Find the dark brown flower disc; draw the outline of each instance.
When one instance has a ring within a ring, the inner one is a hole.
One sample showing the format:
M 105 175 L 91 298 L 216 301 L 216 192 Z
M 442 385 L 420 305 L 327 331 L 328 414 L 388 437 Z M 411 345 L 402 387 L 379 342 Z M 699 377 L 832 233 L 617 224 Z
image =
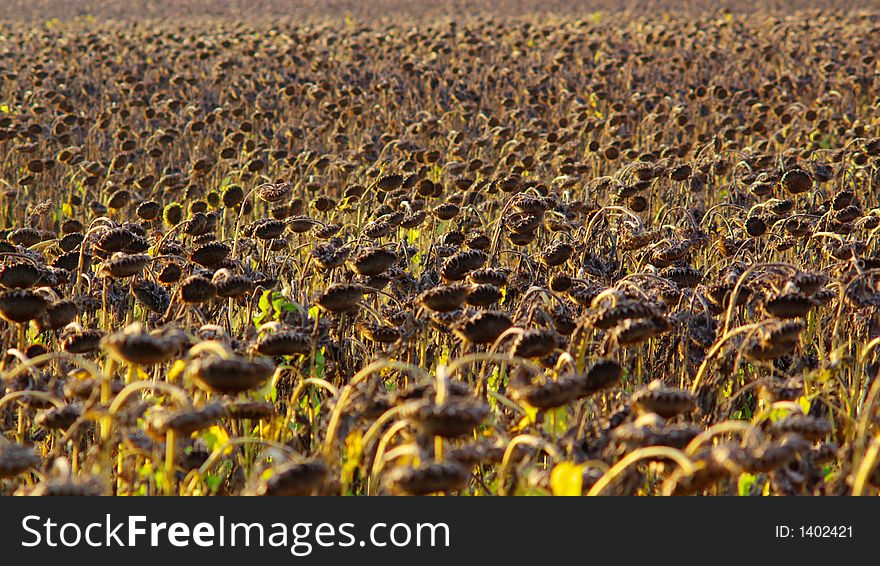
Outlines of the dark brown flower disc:
M 167 310 L 170 304 L 171 297 L 164 287 L 149 280 L 140 280 L 132 285 L 132 289 L 138 301 L 145 306 L 151 311 L 158 314 L 164 314 Z
M 293 462 L 276 466 L 264 474 L 253 491 L 254 495 L 263 496 L 307 496 L 319 488 L 328 474 L 328 468 L 323 462 L 316 460 L 305 462 Z
M 110 254 L 123 251 L 134 241 L 135 236 L 126 228 L 119 227 L 107 230 L 100 235 L 96 242 L 95 247 L 106 254 Z
M 146 254 L 137 254 L 131 255 L 120 252 L 115 252 L 111 258 L 102 263 L 101 270 L 104 274 L 114 278 L 124 278 L 131 277 L 140 273 L 151 261 L 150 256 Z
M 190 255 L 190 260 L 198 264 L 208 268 L 216 266 L 224 261 L 231 252 L 231 248 L 227 245 L 221 242 L 213 241 L 204 244 L 195 249 Z
M 492 344 L 503 333 L 513 325 L 512 319 L 506 313 L 499 311 L 483 311 L 471 317 L 455 327 L 454 330 L 456 334 L 468 342 L 476 344 Z
M 173 263 L 169 263 L 160 270 L 157 276 L 159 282 L 165 285 L 170 285 L 177 282 L 180 278 L 182 274 L 182 270 L 179 265 Z
M 103 331 L 97 330 L 81 330 L 69 334 L 61 339 L 61 349 L 67 352 L 75 354 L 86 354 L 97 350 L 104 335 Z
M 152 221 L 157 219 L 161 213 L 162 209 L 160 204 L 155 201 L 144 201 L 139 204 L 136 209 L 136 215 L 143 220 Z
M 769 297 L 764 301 L 763 307 L 766 312 L 776 317 L 785 319 L 802 317 L 806 316 L 815 305 L 810 297 L 793 293 L 784 293 Z
M 570 244 L 563 242 L 556 242 L 543 250 L 539 255 L 540 261 L 546 265 L 552 267 L 558 266 L 564 264 L 574 253 L 574 249 Z
M 496 268 L 486 268 L 482 269 L 477 269 L 469 273 L 467 279 L 474 284 L 490 284 L 498 287 L 502 287 L 506 285 L 508 280 L 509 274 L 507 270 Z
M 412 495 L 426 495 L 431 493 L 451 491 L 462 488 L 466 484 L 468 476 L 468 470 L 458 462 L 447 461 L 439 463 L 429 462 L 423 463 L 417 467 L 399 467 L 392 470 L 388 475 L 388 481 L 393 492 Z
M 194 361 L 190 370 L 193 379 L 198 386 L 205 390 L 220 393 L 238 393 L 259 387 L 274 374 L 275 369 L 272 364 L 262 361 L 252 361 L 237 357 L 230 358 L 210 357 Z
M 48 301 L 40 295 L 28 290 L 19 289 L 7 291 L 0 293 L 0 318 L 12 323 L 22 324 L 38 318 L 44 313 L 48 306 Z
M 583 396 L 584 392 L 582 377 L 570 375 L 563 375 L 555 380 L 549 379 L 542 383 L 536 384 L 515 385 L 511 387 L 511 392 L 514 398 L 525 401 L 528 405 L 540 409 L 550 409 L 563 406 Z
M 401 187 L 404 181 L 404 176 L 400 174 L 387 174 L 378 179 L 376 183 L 376 188 L 381 191 L 386 192 L 393 191 Z
M 24 446 L 3 441 L 0 441 L 0 478 L 10 478 L 15 476 L 30 469 L 39 467 L 40 463 L 40 457 L 32 450 Z
M 311 337 L 307 334 L 303 332 L 291 331 L 280 331 L 262 335 L 256 342 L 254 346 L 256 351 L 263 355 L 276 356 L 292 355 L 301 354 L 303 355 L 311 353 L 312 342 Z
M 489 306 L 501 300 L 503 296 L 501 289 L 491 284 L 477 284 L 471 286 L 468 291 L 466 302 L 472 306 L 483 307 Z
M 694 405 L 695 400 L 693 394 L 686 390 L 665 386 L 658 380 L 654 380 L 646 387 L 635 392 L 632 397 L 632 401 L 635 407 L 644 412 L 656 413 L 664 418 L 671 418 L 690 410 Z
M 210 279 L 199 275 L 193 275 L 184 280 L 181 284 L 179 290 L 181 299 L 184 303 L 197 304 L 208 302 L 214 298 L 216 294 L 216 288 Z
M 316 222 L 310 217 L 302 215 L 291 217 L 285 220 L 287 227 L 292 233 L 302 234 L 310 231 L 315 226 Z
M 484 252 L 480 250 L 466 250 L 454 254 L 445 260 L 441 269 L 441 277 L 446 281 L 459 281 L 463 279 L 471 272 L 483 266 L 488 259 L 488 255 Z
M 529 329 L 518 336 L 515 340 L 513 354 L 519 357 L 528 358 L 537 358 L 545 356 L 551 353 L 557 346 L 556 334 L 553 330 L 547 329 Z
M 585 393 L 589 395 L 607 388 L 613 385 L 619 381 L 623 374 L 623 368 L 616 360 L 606 359 L 600 359 L 591 363 L 587 369 L 584 378 L 584 385 Z
M 380 275 L 397 262 L 397 255 L 392 251 L 381 248 L 369 248 L 361 252 L 350 261 L 351 266 L 354 271 L 361 275 L 372 276 Z
M 124 330 L 105 337 L 101 342 L 102 348 L 121 361 L 139 365 L 151 365 L 168 361 L 178 352 L 178 344 L 166 338 L 146 333 L 142 323 L 134 323 Z
M 814 442 L 825 439 L 832 431 L 832 425 L 830 421 L 812 416 L 800 414 L 793 414 L 773 423 L 772 429 L 775 434 L 782 435 L 788 433 L 797 434 L 809 441 Z
M 41 329 L 50 330 L 59 330 L 74 320 L 78 312 L 76 304 L 71 301 L 65 300 L 61 300 L 49 305 L 38 321 Z
M 225 407 L 219 403 L 213 403 L 202 407 L 179 410 L 161 410 L 150 414 L 147 423 L 148 431 L 156 434 L 163 435 L 169 431 L 187 435 L 214 426 L 226 413 Z
M 41 412 L 35 419 L 35 424 L 40 427 L 52 430 L 65 429 L 71 426 L 78 420 L 82 413 L 81 408 L 75 405 L 67 405 L 57 407 Z
M 262 240 L 269 240 L 277 238 L 283 234 L 286 228 L 285 222 L 272 219 L 263 219 L 254 223 L 253 232 L 254 236 Z
M 232 420 L 257 420 L 268 419 L 276 414 L 275 406 L 270 402 L 247 401 L 229 403 L 225 405 L 226 417 Z
M 384 344 L 388 344 L 393 343 L 400 339 L 401 333 L 397 328 L 383 324 L 371 323 L 361 323 L 358 327 L 365 337 L 372 341 Z
M 35 245 L 43 240 L 43 235 L 40 231 L 33 228 L 18 228 L 9 233 L 7 240 L 12 243 L 26 247 L 30 247 Z
M 354 284 L 333 284 L 322 293 L 317 300 L 317 304 L 324 309 L 336 313 L 340 313 L 354 310 L 360 302 L 366 292 L 366 288 L 360 285 Z
M 786 191 L 792 194 L 797 194 L 806 192 L 812 189 L 812 178 L 809 173 L 801 169 L 791 169 L 784 174 L 781 180 L 781 182 Z
M 214 273 L 211 282 L 215 285 L 217 297 L 226 298 L 234 298 L 242 296 L 250 292 L 253 288 L 253 282 L 247 275 L 239 275 L 233 274 L 226 269 L 221 269 Z
M 262 185 L 256 189 L 257 196 L 262 200 L 269 203 L 276 203 L 289 197 L 292 190 L 290 183 L 279 183 L 277 184 L 270 184 Z
M 457 401 L 439 405 L 433 404 L 423 406 L 416 410 L 411 416 L 425 433 L 429 435 L 447 438 L 455 438 L 471 434 L 480 423 L 489 414 L 489 407 L 478 403 L 466 401 Z
M 418 302 L 426 308 L 436 312 L 451 312 L 459 308 L 466 299 L 470 290 L 469 286 L 461 285 L 442 285 L 426 290 L 418 296 Z
M 16 263 L 3 266 L 0 270 L 0 286 L 10 289 L 24 289 L 34 287 L 40 279 L 42 273 L 40 269 L 29 263 Z

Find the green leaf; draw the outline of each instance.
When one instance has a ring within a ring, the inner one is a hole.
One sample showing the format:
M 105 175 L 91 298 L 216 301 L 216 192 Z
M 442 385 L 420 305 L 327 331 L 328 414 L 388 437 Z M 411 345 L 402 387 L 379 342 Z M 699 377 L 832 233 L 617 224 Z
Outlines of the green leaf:
M 267 290 L 262 293 L 258 303 L 259 308 L 263 311 L 268 311 L 271 307 L 271 300 L 272 290 Z
M 739 496 L 747 496 L 751 495 L 752 491 L 757 480 L 757 476 L 752 474 L 747 473 L 743 473 L 739 476 L 738 485 L 738 492 Z
M 584 466 L 576 464 L 572 462 L 561 462 L 553 468 L 550 479 L 551 489 L 554 496 L 578 496 L 582 495 Z
M 797 400 L 797 402 L 803 412 L 804 415 L 808 415 L 811 407 L 811 401 L 805 397 L 807 396 L 800 396 Z
M 299 311 L 299 306 L 295 303 L 289 300 L 280 293 L 276 292 L 273 292 L 271 302 L 273 308 L 276 314 L 276 317 L 283 312 Z
M 178 378 L 183 373 L 186 368 L 186 363 L 182 360 L 176 360 L 169 371 L 166 377 L 168 382 L 174 383 Z
M 315 358 L 315 376 L 319 378 L 323 378 L 325 369 L 325 348 L 321 347 L 316 353 Z
M 209 488 L 212 493 L 216 493 L 216 492 L 223 483 L 223 479 L 221 475 L 217 474 L 209 474 L 205 477 L 205 481 Z

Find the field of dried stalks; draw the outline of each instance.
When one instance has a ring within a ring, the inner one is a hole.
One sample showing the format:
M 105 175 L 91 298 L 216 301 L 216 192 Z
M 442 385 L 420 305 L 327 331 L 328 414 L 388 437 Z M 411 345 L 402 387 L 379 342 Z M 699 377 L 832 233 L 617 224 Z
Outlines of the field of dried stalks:
M 217 0 L 155 1 L 128 14 L 123 4 L 34 0 L 5 12 L 0 30 L 0 494 L 228 495 L 389 494 L 845 495 L 878 493 L 880 439 L 880 241 L 880 13 L 828 6 L 820 10 L 692 11 L 668 1 L 629 11 L 604 2 L 588 11 L 550 0 L 540 14 L 522 2 L 298 3 L 295 10 L 276 0 L 246 6 Z

